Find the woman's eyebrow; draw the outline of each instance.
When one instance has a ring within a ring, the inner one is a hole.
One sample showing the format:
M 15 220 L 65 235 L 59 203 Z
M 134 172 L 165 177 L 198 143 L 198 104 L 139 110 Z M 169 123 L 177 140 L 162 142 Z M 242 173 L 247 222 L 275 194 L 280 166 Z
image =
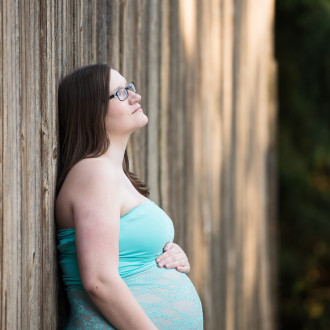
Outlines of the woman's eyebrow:
M 121 88 L 122 88 L 126 87 L 128 83 L 127 83 L 126 79 L 124 85 L 121 85 L 116 88 L 111 91 L 113 92 L 110 92 L 110 95 L 114 94 Z

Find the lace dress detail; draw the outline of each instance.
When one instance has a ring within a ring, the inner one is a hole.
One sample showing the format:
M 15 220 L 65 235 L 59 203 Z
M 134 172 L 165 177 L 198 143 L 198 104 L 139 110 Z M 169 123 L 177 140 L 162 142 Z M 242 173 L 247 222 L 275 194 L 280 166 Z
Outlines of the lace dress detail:
M 172 222 L 165 212 L 154 203 L 150 201 L 142 204 L 121 218 L 121 225 L 119 243 L 119 273 L 140 305 L 158 329 L 203 329 L 203 315 L 201 302 L 194 286 L 187 274 L 179 272 L 175 269 L 159 268 L 155 260 L 162 252 L 163 246 L 169 241 L 173 241 L 174 231 Z M 60 242 L 58 246 L 60 253 L 60 263 L 64 274 L 63 276 L 71 308 L 70 317 L 66 326 L 67 330 L 78 329 L 116 329 L 102 315 L 82 287 L 75 251 L 75 229 L 59 230 L 58 234 Z M 137 228 L 143 228 L 143 233 L 138 234 Z M 152 218 L 152 223 L 145 224 L 148 218 Z M 134 232 L 134 240 L 130 235 Z M 140 236 L 141 240 L 137 240 L 136 236 Z
M 158 329 L 203 329 L 203 319 L 201 302 L 197 293 L 192 283 L 187 275 L 179 272 L 174 269 L 159 268 L 155 266 L 143 272 L 128 279 L 124 279 L 132 293 L 143 309 Z M 71 314 L 69 322 L 66 329 L 115 329 L 102 315 L 97 309 L 85 291 L 81 289 L 69 291 L 68 295 L 71 307 Z

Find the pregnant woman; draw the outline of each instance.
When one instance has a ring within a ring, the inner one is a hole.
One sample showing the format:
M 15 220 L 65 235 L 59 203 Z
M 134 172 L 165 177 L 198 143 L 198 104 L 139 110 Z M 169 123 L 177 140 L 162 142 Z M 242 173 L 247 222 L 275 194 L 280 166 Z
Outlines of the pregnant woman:
M 60 82 L 58 99 L 60 148 L 60 164 L 56 205 L 56 213 L 59 259 L 71 309 L 71 314 L 66 329 L 203 329 L 202 306 L 196 290 L 185 272 L 189 271 L 189 264 L 185 255 L 181 248 L 173 242 L 174 230 L 172 221 L 160 207 L 148 198 L 149 192 L 147 186 L 129 171 L 128 159 L 126 149 L 130 134 L 148 123 L 148 118 L 144 113 L 140 105 L 141 97 L 137 92 L 133 83 L 128 83 L 122 75 L 105 64 L 98 64 L 81 68 L 67 76 Z M 164 245 L 167 252 L 163 253 Z

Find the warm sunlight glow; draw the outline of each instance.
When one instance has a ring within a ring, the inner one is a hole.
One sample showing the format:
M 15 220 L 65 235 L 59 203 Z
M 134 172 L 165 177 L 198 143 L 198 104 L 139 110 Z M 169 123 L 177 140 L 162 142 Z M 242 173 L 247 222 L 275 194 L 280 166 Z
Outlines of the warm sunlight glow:
M 179 3 L 179 7 L 180 23 L 181 33 L 187 54 L 191 58 L 193 54 L 195 48 L 196 36 L 196 6 L 195 1 L 189 0 L 180 0 Z

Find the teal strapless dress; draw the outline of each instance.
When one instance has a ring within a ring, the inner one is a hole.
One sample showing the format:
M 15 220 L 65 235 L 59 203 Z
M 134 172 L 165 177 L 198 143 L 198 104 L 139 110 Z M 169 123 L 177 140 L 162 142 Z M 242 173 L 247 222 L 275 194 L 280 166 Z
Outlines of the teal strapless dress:
M 159 268 L 156 262 L 156 258 L 163 253 L 163 247 L 168 242 L 172 242 L 174 237 L 174 229 L 172 221 L 168 216 L 158 205 L 151 201 L 145 201 L 120 218 L 119 253 L 119 273 L 143 309 L 158 329 L 203 329 L 203 315 L 201 302 L 194 286 L 187 275 L 174 269 Z M 60 265 L 62 269 L 63 278 L 71 308 L 70 317 L 67 324 L 66 329 L 115 329 L 103 316 L 98 310 L 82 286 L 77 260 L 75 242 L 75 229 L 59 229 L 57 234 L 59 241 L 58 248 Z

